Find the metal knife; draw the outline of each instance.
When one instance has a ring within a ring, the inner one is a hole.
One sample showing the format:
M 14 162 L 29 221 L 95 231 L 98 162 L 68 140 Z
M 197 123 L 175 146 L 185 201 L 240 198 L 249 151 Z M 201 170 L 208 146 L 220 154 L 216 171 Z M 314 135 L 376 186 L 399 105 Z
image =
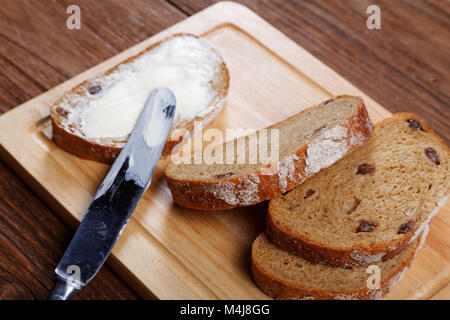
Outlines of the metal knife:
M 146 101 L 143 109 L 127 142 L 110 169 L 95 195 L 81 223 L 55 271 L 57 280 L 48 298 L 50 300 L 67 300 L 75 293 L 85 286 L 96 274 L 104 263 L 138 203 L 141 197 L 150 184 L 151 178 L 164 146 L 175 114 L 176 102 L 174 94 L 168 88 L 158 88 L 153 90 Z

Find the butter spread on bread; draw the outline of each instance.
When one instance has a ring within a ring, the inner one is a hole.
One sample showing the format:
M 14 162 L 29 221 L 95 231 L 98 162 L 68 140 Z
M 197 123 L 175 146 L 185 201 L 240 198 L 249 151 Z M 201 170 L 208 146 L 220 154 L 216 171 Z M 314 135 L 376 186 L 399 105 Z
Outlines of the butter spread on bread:
M 112 162 L 126 141 L 133 128 L 148 95 L 155 87 L 167 87 L 174 92 L 177 102 L 175 118 L 171 133 L 162 154 L 167 156 L 174 147 L 183 140 L 183 136 L 174 138 L 172 134 L 178 129 L 183 129 L 187 132 L 191 131 L 195 120 L 202 121 L 204 125 L 210 121 L 220 112 L 227 94 L 229 82 L 228 70 L 220 54 L 204 39 L 185 34 L 178 34 L 153 45 L 138 55 L 128 59 L 105 73 L 84 82 L 65 94 L 51 107 L 54 139 L 57 144 L 64 149 L 81 157 L 106 162 Z

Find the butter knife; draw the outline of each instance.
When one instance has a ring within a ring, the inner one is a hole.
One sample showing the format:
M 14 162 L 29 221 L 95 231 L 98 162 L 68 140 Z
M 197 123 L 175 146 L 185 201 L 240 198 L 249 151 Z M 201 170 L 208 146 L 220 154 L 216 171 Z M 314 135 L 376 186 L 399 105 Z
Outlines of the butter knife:
M 175 113 L 176 101 L 174 94 L 168 88 L 156 88 L 151 92 L 137 121 L 136 125 L 123 149 L 113 164 L 100 186 L 73 238 L 55 270 L 57 280 L 48 298 L 50 300 L 68 300 L 75 293 L 88 284 L 101 268 L 136 207 L 143 194 L 150 184 L 153 173 L 167 139 Z

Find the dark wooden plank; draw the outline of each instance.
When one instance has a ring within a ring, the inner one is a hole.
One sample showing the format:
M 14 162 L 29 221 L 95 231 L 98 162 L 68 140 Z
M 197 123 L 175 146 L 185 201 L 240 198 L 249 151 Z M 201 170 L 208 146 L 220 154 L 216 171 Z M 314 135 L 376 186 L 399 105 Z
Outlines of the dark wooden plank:
M 328 65 L 382 105 L 392 112 L 408 111 L 416 113 L 421 117 L 449 144 L 450 137 L 450 2 L 438 0 L 381 0 L 377 1 L 365 0 L 317 0 L 313 1 L 293 0 L 275 0 L 265 1 L 237 0 L 261 16 L 303 47 Z M 174 0 L 170 2 L 189 16 L 218 1 L 216 0 Z M 366 26 L 366 9 L 371 4 L 378 4 L 381 9 L 381 30 L 368 30 Z
M 74 1 L 66 0 L 50 0 L 45 3 L 29 0 L 9 0 L 1 3 L 0 10 L 0 79 L 0 104 L 3 112 L 15 105 L 20 104 L 116 54 L 163 30 L 186 17 L 185 15 L 168 3 L 161 0 L 151 1 L 139 0 L 75 1 L 81 10 L 81 30 L 69 30 L 66 26 L 66 8 Z
M 35 1 L 31 0 L 4 0 L 0 8 L 0 114 L 20 104 L 164 29 L 185 18 L 184 14 L 165 1 L 125 0 L 96 1 L 80 0 L 74 2 L 81 7 L 81 30 L 67 30 L 66 25 L 66 8 L 74 1 L 62 0 Z M 74 232 L 53 212 L 0 160 L 0 299 L 46 299 L 54 280 L 53 272 Z M 137 299 L 137 295 L 106 265 L 91 283 L 75 299 Z

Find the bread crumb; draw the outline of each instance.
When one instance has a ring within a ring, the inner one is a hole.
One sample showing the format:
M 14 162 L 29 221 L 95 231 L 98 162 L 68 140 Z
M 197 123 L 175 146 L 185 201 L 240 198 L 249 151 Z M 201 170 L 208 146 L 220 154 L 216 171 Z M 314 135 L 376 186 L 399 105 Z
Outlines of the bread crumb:
M 360 252 L 356 250 L 354 250 L 350 252 L 350 256 L 353 260 L 357 261 L 361 264 L 368 264 L 377 262 L 381 261 L 382 257 L 385 255 L 385 251 L 374 254 L 369 254 Z
M 328 167 L 343 157 L 348 150 L 347 142 L 343 139 L 347 138 L 347 129 L 340 125 L 326 131 L 319 135 L 315 141 L 308 145 L 307 150 L 307 154 L 305 172 L 308 175 L 312 175 L 320 171 L 320 170 Z
M 295 161 L 299 161 L 299 157 L 295 154 L 293 154 L 280 161 L 277 165 L 278 183 L 279 189 L 283 192 L 287 190 L 288 183 L 288 179 L 292 182 L 298 180 L 299 175 L 297 175 L 297 179 L 294 175 L 295 171 Z
M 225 181 L 217 183 L 207 185 L 205 184 L 201 184 L 201 188 L 205 191 L 210 193 L 217 199 L 225 201 L 228 205 L 249 205 L 259 201 L 258 191 L 260 180 L 258 176 L 254 175 L 250 175 L 246 177 L 239 178 L 235 188 L 235 183 Z

